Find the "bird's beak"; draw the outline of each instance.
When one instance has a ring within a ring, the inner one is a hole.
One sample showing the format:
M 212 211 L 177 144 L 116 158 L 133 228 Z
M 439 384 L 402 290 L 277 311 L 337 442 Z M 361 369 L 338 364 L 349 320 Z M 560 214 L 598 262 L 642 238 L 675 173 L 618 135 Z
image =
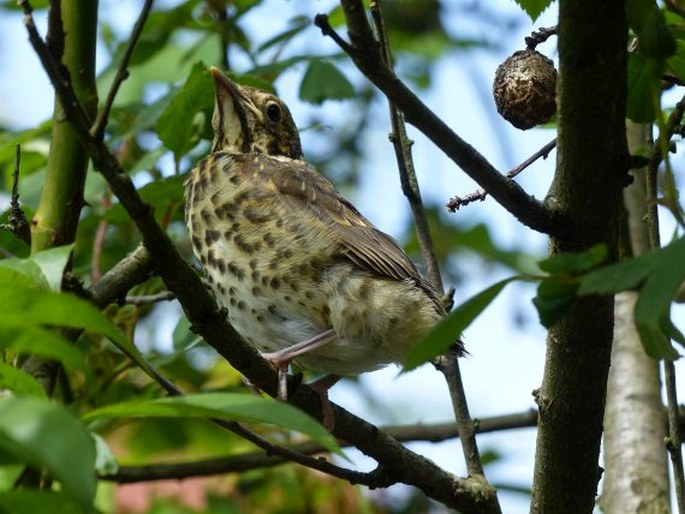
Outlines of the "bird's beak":
M 243 151 L 248 152 L 251 144 L 247 110 L 252 111 L 256 110 L 252 102 L 244 93 L 241 87 L 227 77 L 217 68 L 213 66 L 210 69 L 215 85 L 215 111 L 213 123 L 215 131 L 215 145 L 220 141 L 225 141 L 228 137 L 240 142 Z
M 214 82 L 217 101 L 222 104 L 228 101 L 234 102 L 243 96 L 238 85 L 229 79 L 216 67 L 212 66 L 210 69 Z

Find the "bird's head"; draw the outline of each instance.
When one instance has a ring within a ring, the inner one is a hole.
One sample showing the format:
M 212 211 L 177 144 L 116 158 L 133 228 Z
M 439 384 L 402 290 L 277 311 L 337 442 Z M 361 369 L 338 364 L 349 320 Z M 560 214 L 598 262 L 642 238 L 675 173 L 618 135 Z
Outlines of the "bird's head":
M 211 71 L 215 85 L 215 106 L 212 122 L 214 133 L 212 152 L 224 151 L 234 153 L 254 153 L 289 157 L 295 159 L 302 159 L 302 152 L 298 130 L 286 105 L 277 97 L 265 91 L 247 86 L 241 86 L 232 81 L 216 68 L 212 66 Z

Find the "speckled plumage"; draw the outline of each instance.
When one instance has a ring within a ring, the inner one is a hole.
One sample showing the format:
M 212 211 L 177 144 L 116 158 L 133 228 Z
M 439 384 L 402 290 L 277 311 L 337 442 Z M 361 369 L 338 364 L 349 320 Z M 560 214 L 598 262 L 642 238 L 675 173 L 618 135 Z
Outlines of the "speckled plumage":
M 192 170 L 186 186 L 186 217 L 193 247 L 219 303 L 227 308 L 230 322 L 244 339 L 262 352 L 275 352 L 333 329 L 335 340 L 295 358 L 302 367 L 337 375 L 354 375 L 402 361 L 411 345 L 445 314 L 438 296 L 395 242 L 365 219 L 354 206 L 335 191 L 333 185 L 303 160 L 298 133 L 287 108 L 277 97 L 260 90 L 238 86 L 213 69 L 217 92 L 214 122 L 215 137 L 211 153 Z

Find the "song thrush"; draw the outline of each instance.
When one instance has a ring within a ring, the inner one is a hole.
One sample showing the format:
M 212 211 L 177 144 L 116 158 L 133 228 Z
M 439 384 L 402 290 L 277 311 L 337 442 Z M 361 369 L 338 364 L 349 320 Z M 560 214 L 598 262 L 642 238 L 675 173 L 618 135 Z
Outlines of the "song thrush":
M 331 184 L 304 160 L 297 128 L 285 103 L 268 92 L 234 83 L 213 67 L 216 97 L 213 120 L 214 138 L 210 154 L 196 165 L 186 183 L 186 220 L 195 254 L 200 261 L 218 302 L 227 309 L 230 322 L 246 341 L 258 349 L 279 371 L 279 397 L 285 398 L 287 390 L 287 368 L 292 359 L 305 368 L 330 374 L 321 389 L 328 389 L 340 376 L 355 375 L 402 361 L 410 347 L 445 314 L 438 294 L 423 278 L 400 247 L 364 217 Z

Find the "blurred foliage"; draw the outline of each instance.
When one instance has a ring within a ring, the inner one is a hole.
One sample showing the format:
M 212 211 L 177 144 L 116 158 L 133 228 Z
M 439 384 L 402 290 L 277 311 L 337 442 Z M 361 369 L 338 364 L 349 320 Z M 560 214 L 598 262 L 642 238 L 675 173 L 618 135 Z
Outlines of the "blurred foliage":
M 133 419 L 158 409 L 162 391 L 142 372 L 152 364 L 188 393 L 230 393 L 244 399 L 246 388 L 237 372 L 198 341 L 176 304 L 113 303 L 101 313 L 70 293 L 59 291 L 65 267 L 83 287 L 91 286 L 139 243 L 139 234 L 101 176 L 90 170 L 75 245 L 30 257 L 27 245 L 6 231 L 0 232 L 0 292 L 6 308 L 0 321 L 0 386 L 14 395 L 0 398 L 0 512 L 88 512 L 94 501 L 101 511 L 116 512 L 127 488 L 100 482 L 95 496 L 94 461 L 107 466 L 200 459 L 255 451 L 251 444 L 193 415 L 238 417 L 224 402 L 229 396 L 205 395 L 212 404 L 199 410 L 176 404 L 166 418 Z M 117 96 L 104 137 L 183 254 L 191 260 L 183 219 L 183 182 L 188 171 L 209 149 L 213 92 L 207 66 L 216 65 L 240 82 L 277 91 L 281 80 L 295 80 L 300 99 L 309 105 L 298 105 L 302 131 L 316 143 L 306 150 L 308 160 L 346 192 L 355 191 L 365 162 L 365 142 L 380 123 L 374 117 L 380 98 L 338 51 L 329 51 L 306 16 L 270 20 L 271 34 L 249 17 L 258 12 L 277 12 L 279 0 L 185 0 L 154 8 L 131 59 L 128 77 Z M 299 466 L 282 466 L 192 481 L 201 505 L 193 505 L 152 485 L 143 489 L 137 512 L 165 514 L 193 512 L 289 513 L 293 512 L 410 514 L 442 511 L 417 490 L 390 498 L 386 493 L 366 491 Z M 440 60 L 472 48 L 494 50 L 518 21 L 493 10 L 486 2 L 449 3 L 436 0 L 385 0 L 386 21 L 399 75 L 418 88 L 430 86 Z M 637 9 L 631 27 L 644 42 L 641 52 L 630 55 L 630 111 L 637 119 L 652 120 L 661 112 L 653 99 L 662 70 L 685 82 L 685 38 L 680 17 L 636 0 L 634 7 L 649 14 L 648 24 Z M 520 247 L 500 248 L 485 224 L 462 227 L 444 215 L 442 207 L 427 207 L 438 257 L 449 280 L 459 282 L 465 273 L 455 265 L 454 255 L 470 251 L 482 262 L 502 266 L 524 276 L 538 272 L 536 258 Z M 0 186 L 8 199 L 16 144 L 22 146 L 20 201 L 30 220 L 44 187 L 51 119 L 24 131 L 0 130 Z M 541 294 L 552 317 L 571 302 L 578 289 L 578 277 L 600 261 L 577 270 L 574 261 L 563 261 L 558 269 L 547 268 L 547 295 Z M 261 399 L 255 397 L 249 426 L 262 435 L 288 442 L 302 439 L 294 429 L 322 438 L 316 429 L 276 408 L 270 417 L 257 416 Z M 99 20 L 99 38 L 106 61 L 98 78 L 99 97 L 105 98 L 130 35 L 110 19 Z M 53 402 L 25 367 L 31 354 L 53 359 L 60 368 L 60 382 Z M 11 489 L 26 464 L 43 471 L 62 486 L 50 493 Z M 461 307 L 469 320 L 483 310 L 507 282 L 494 284 Z M 129 296 L 151 295 L 164 289 L 157 277 L 129 290 Z M 466 24 L 486 29 L 461 33 L 446 29 L 445 16 L 457 16 Z M 550 4 L 549 0 L 517 1 L 533 19 Z M 663 277 L 643 262 L 635 273 L 647 283 Z M 418 244 L 412 228 L 406 227 L 407 252 L 418 258 Z M 328 118 L 325 108 L 342 100 L 344 113 Z M 333 27 L 344 23 L 339 6 L 328 12 Z M 0 1 L 0 10 L 16 11 L 15 0 Z M 114 420 L 115 409 L 130 423 Z M 32 5 L 39 10 L 49 3 L 35 0 Z M 572 290 L 558 283 L 573 278 Z M 458 314 L 446 320 L 463 326 Z M 596 287 L 609 287 L 599 276 Z M 8 212 L 3 212 L 0 223 L 7 223 Z M 493 451 L 489 463 L 501 458 Z

